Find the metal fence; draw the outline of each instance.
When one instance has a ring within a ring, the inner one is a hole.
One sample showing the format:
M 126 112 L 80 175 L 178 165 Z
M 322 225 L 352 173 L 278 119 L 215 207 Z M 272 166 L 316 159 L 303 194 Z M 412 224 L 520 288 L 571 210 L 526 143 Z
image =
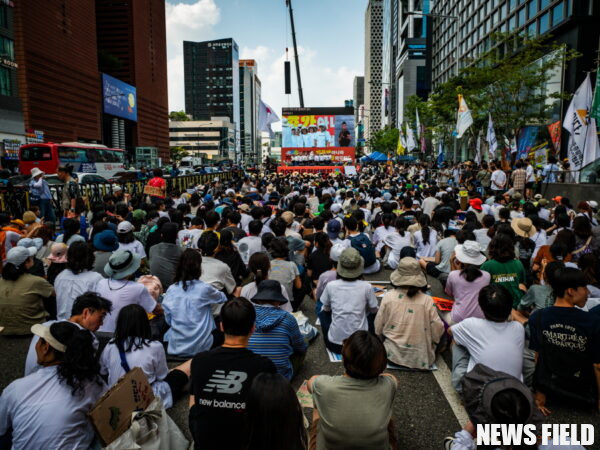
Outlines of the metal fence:
M 131 182 L 117 183 L 95 183 L 79 184 L 82 197 L 84 197 L 88 207 L 93 203 L 103 201 L 103 197 L 108 194 L 112 194 L 115 187 L 120 186 L 125 193 L 135 196 L 143 193 L 147 180 L 140 180 Z M 14 217 L 21 217 L 23 213 L 29 209 L 30 205 L 29 194 L 29 190 L 27 186 L 19 186 L 8 188 L 0 188 L 0 205 L 1 211 L 10 213 Z M 241 173 L 237 171 L 228 171 L 226 172 L 218 172 L 207 174 L 194 174 L 175 177 L 169 177 L 165 178 L 167 185 L 167 192 L 178 190 L 184 193 L 189 187 L 210 182 L 216 177 L 221 181 L 228 181 Z M 52 185 L 50 188 L 52 195 L 52 202 L 56 212 L 60 211 L 60 201 L 62 194 L 62 185 Z

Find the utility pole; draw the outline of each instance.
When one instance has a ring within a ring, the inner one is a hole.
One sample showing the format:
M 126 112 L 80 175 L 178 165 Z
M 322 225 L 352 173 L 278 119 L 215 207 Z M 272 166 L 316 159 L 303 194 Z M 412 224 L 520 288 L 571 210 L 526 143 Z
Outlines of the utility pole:
M 297 46 L 295 28 L 291 0 L 286 0 L 286 4 L 289 10 L 293 43 L 295 60 L 296 72 L 297 77 L 300 107 L 304 108 L 304 103 L 302 87 L 300 72 L 299 61 Z

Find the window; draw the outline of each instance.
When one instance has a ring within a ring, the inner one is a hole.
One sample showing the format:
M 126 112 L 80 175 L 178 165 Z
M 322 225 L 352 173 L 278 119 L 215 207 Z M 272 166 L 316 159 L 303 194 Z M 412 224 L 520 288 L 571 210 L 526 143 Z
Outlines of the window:
M 542 34 L 548 31 L 549 27 L 549 13 L 547 12 L 540 17 L 539 24 L 539 33 Z
M 3 36 L 0 36 L 0 56 L 5 57 L 11 60 L 14 60 L 14 42 L 13 40 Z
M 8 7 L 4 5 L 0 5 L 0 27 L 8 28 Z
M 62 162 L 88 162 L 87 159 L 86 150 L 78 148 L 70 147 L 59 147 L 59 160 Z M 100 158 L 96 158 L 98 162 L 104 162 Z
M 534 20 L 527 28 L 527 35 L 530 36 L 535 36 L 537 31 L 537 24 Z
M 510 10 L 514 9 L 517 5 L 517 0 L 510 0 L 509 6 L 509 10 Z
M 538 0 L 530 0 L 529 4 L 528 5 L 528 9 L 529 13 L 528 17 L 531 19 L 532 18 L 537 14 L 538 10 Z
M 564 6 L 563 2 L 561 2 L 553 8 L 552 9 L 552 25 L 555 26 L 564 20 Z
M 21 160 L 26 161 L 40 161 L 51 160 L 51 148 L 48 146 L 40 146 L 36 147 L 23 148 L 21 156 Z
M 11 73 L 10 69 L 4 67 L 0 67 L 0 95 L 7 96 L 13 96 L 13 90 Z
M 515 29 L 516 25 L 516 16 L 511 16 L 509 20 L 509 31 L 513 31 Z
M 524 25 L 526 21 L 526 12 L 525 8 L 523 8 L 518 11 L 518 14 L 517 27 L 520 27 Z
M 551 0 L 540 0 L 540 10 L 542 10 L 546 8 L 551 2 Z

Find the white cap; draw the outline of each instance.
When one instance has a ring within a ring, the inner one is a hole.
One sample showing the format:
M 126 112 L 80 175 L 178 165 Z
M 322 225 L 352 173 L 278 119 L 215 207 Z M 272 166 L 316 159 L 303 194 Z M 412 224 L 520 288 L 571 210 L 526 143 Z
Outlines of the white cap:
M 225 193 L 226 195 L 235 194 L 235 193 L 234 189 L 228 188 L 230 189 L 226 189 Z
M 339 204 L 339 203 L 335 203 L 331 205 L 330 209 L 332 213 L 339 213 L 342 209 L 342 205 Z
M 597 201 L 593 200 L 591 200 L 587 202 L 589 206 L 593 209 L 597 209 L 598 208 L 598 204 Z
M 29 257 L 33 257 L 37 252 L 37 247 L 31 247 L 15 246 L 7 252 L 6 257 L 5 263 L 11 263 L 16 266 L 19 266 L 25 262 Z
M 134 228 L 132 224 L 128 221 L 123 221 L 118 224 L 117 229 L 117 233 L 122 234 L 130 232 L 134 230 Z

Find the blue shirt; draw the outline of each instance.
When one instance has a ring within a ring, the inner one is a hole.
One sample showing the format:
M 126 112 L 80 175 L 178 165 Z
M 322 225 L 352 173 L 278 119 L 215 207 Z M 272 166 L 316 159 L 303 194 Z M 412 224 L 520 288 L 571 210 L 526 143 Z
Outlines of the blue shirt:
M 275 365 L 278 372 L 289 380 L 291 380 L 293 373 L 293 368 L 289 357 L 296 353 L 305 353 L 307 350 L 307 346 L 300 332 L 296 319 L 288 312 L 272 306 L 266 305 L 255 305 L 256 315 L 255 331 L 250 338 L 249 342 L 248 349 L 255 353 L 270 358 Z
M 544 177 L 546 182 L 551 183 L 555 183 L 557 180 L 557 175 L 560 171 L 559 167 L 555 164 L 547 164 L 544 168 L 542 172 L 542 174 Z
M 168 345 L 168 354 L 191 357 L 201 352 L 210 350 L 213 340 L 211 333 L 215 326 L 211 308 L 212 304 L 224 303 L 227 299 L 224 293 L 216 289 L 211 285 L 199 280 L 187 282 L 187 290 L 183 289 L 182 281 L 170 286 L 165 295 L 162 304 L 166 321 L 170 328 L 166 333 L 164 338 Z
M 30 195 L 37 197 L 41 200 L 48 200 L 52 198 L 48 183 L 42 176 L 37 182 L 35 179 L 31 179 L 29 183 Z

